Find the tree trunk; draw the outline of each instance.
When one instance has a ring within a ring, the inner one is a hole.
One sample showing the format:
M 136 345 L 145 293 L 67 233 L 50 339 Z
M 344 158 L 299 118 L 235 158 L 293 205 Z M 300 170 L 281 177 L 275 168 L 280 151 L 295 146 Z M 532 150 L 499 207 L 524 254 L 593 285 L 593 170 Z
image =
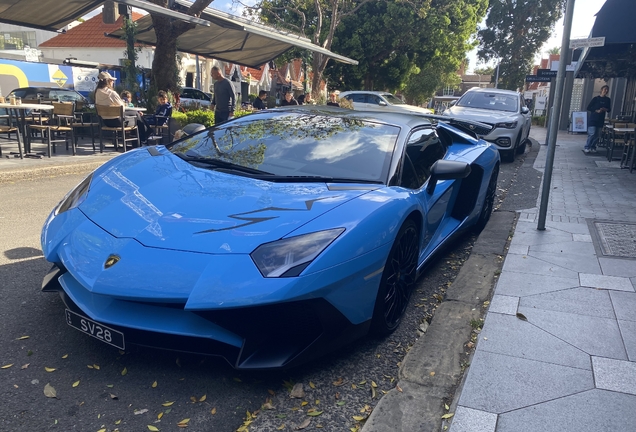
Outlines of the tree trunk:
M 178 66 L 176 61 L 177 51 L 177 38 L 174 34 L 170 20 L 153 14 L 152 18 L 157 40 L 152 67 L 151 81 L 155 87 L 159 90 L 178 92 L 179 88 L 178 77 Z

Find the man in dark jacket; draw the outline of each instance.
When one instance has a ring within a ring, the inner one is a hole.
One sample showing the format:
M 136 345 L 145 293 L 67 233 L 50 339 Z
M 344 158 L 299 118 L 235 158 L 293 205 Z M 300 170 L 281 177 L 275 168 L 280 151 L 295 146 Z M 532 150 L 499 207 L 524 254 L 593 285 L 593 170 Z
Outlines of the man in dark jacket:
M 264 101 L 266 99 L 267 95 L 267 91 L 263 90 L 260 90 L 259 93 L 258 97 L 254 100 L 252 104 L 253 108 L 257 110 L 261 110 L 266 109 L 266 107 Z
M 600 95 L 593 98 L 587 106 L 587 111 L 590 112 L 588 119 L 588 138 L 583 151 L 587 154 L 596 152 L 596 145 L 601 131 L 604 125 L 605 118 L 605 114 L 611 110 L 611 99 L 606 96 L 609 91 L 609 87 L 606 85 L 600 89 Z
M 287 92 L 284 97 L 283 101 L 281 102 L 281 106 L 298 105 L 299 105 L 295 98 L 294 100 L 293 93 L 291 92 Z
M 236 103 L 236 96 L 231 82 L 223 76 L 218 65 L 211 68 L 211 75 L 214 80 L 214 99 L 211 101 L 215 111 L 214 118 L 216 124 L 226 121 L 233 116 Z

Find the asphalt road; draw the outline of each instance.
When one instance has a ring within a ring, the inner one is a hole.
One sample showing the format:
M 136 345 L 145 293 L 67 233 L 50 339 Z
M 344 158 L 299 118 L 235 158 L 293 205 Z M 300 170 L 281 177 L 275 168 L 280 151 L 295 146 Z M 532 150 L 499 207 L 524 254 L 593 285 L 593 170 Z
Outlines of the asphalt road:
M 68 190 L 83 179 L 82 175 L 73 174 L 0 184 L 0 284 L 3 296 L 0 311 L 0 431 L 115 431 L 180 430 L 229 432 L 251 423 L 249 431 L 292 430 L 310 421 L 305 430 L 341 431 L 356 430 L 385 391 L 395 387 L 399 363 L 434 314 L 448 287 L 469 255 L 474 238 L 467 235 L 440 256 L 419 281 L 403 323 L 395 333 L 385 339 L 365 338 L 336 353 L 304 366 L 288 371 L 238 373 L 223 361 L 212 358 L 132 347 L 124 353 L 80 333 L 65 324 L 63 304 L 56 294 L 40 292 L 41 281 L 50 266 L 42 257 L 39 242 L 40 229 L 49 212 Z M 498 193 L 504 206 L 512 190 L 523 190 L 527 187 L 519 182 L 518 176 L 524 157 L 511 164 L 502 164 Z M 296 383 L 302 383 L 305 397 L 291 399 L 289 389 Z M 47 384 L 55 389 L 57 398 L 46 397 L 44 390 Z M 528 193 L 528 208 L 536 201 Z M 262 406 L 274 409 L 258 413 Z M 527 171 L 530 180 L 534 173 Z

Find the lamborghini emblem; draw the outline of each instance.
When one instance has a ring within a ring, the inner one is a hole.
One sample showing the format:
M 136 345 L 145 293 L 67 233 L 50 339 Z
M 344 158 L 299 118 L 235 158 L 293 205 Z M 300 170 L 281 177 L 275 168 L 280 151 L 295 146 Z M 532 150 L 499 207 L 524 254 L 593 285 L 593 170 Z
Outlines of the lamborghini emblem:
M 104 264 L 104 268 L 107 269 L 111 267 L 117 263 L 118 261 L 119 263 L 120 257 L 117 255 L 111 254 L 107 259 Z

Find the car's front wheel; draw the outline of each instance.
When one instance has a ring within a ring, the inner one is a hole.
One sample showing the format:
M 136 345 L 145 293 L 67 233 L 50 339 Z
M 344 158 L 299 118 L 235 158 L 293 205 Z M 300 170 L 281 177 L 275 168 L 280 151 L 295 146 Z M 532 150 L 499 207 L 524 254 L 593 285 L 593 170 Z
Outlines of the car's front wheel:
M 496 196 L 497 182 L 499 170 L 499 166 L 496 166 L 490 178 L 481 212 L 477 221 L 473 229 L 475 233 L 480 233 L 485 227 L 491 216 L 494 206 L 495 198 Z
M 419 230 L 413 220 L 408 219 L 400 229 L 386 261 L 377 296 L 370 330 L 377 335 L 387 335 L 394 331 L 399 325 L 406 310 L 417 275 L 417 267 L 419 252 Z

